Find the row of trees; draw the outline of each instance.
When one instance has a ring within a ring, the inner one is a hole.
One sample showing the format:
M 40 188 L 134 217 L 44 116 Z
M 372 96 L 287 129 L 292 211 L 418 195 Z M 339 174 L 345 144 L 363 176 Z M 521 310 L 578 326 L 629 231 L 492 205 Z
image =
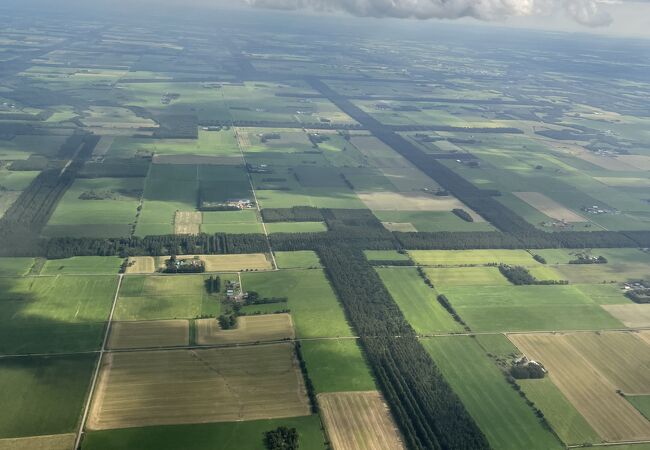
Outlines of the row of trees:
M 23 246 L 0 242 L 0 256 L 40 256 L 52 259 L 58 259 L 76 256 L 158 256 L 190 254 L 229 254 L 262 253 L 268 251 L 268 246 L 265 236 L 261 234 L 201 234 L 197 235 L 165 235 L 157 236 L 117 238 L 67 238 L 35 239 L 32 235 L 24 236 L 29 246 Z
M 338 244 L 319 248 L 318 252 L 332 284 L 336 291 L 357 334 L 380 387 L 389 404 L 409 449 L 489 449 L 486 438 L 469 415 L 459 399 L 447 383 L 422 345 L 411 327 L 361 250 Z
M 557 285 L 559 284 L 564 285 L 569 283 L 565 280 L 539 280 L 531 274 L 529 270 L 522 266 L 500 264 L 499 269 L 502 275 L 508 279 L 513 285 Z

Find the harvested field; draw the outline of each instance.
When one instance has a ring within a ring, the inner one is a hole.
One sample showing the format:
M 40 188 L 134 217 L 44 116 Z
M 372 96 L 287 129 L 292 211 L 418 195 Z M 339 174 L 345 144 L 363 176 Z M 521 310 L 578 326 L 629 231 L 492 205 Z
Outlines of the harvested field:
M 650 171 L 650 156 L 640 155 L 621 155 L 616 158 L 622 161 L 626 164 L 634 168 L 636 169 L 634 170 Z
M 102 136 L 99 141 L 95 147 L 93 151 L 93 156 L 105 156 L 108 151 L 113 144 L 114 140 L 115 140 L 115 136 Z
M 301 373 L 295 358 L 293 345 L 288 343 L 237 348 L 116 353 L 107 354 L 102 363 L 100 377 L 87 424 L 88 428 L 94 430 L 137 427 L 153 425 L 201 423 L 290 417 L 309 415 L 310 409 Z
M 138 256 L 134 257 L 129 257 L 127 266 L 126 271 L 127 274 L 141 274 L 154 273 L 157 267 L 155 258 L 147 256 Z
M 513 192 L 513 194 L 531 206 L 547 216 L 557 220 L 563 220 L 569 222 L 587 222 L 588 220 L 579 215 L 541 193 L 535 192 Z
M 417 232 L 417 230 L 413 224 L 409 223 L 386 222 L 382 222 L 383 226 L 388 230 L 394 232 Z
M 650 331 L 648 330 L 644 330 L 640 332 L 639 331 L 638 336 L 642 339 L 649 345 L 650 345 Z
M 650 439 L 650 423 L 628 402 L 616 392 L 619 387 L 603 373 L 599 369 L 590 358 L 591 355 L 584 355 L 574 344 L 573 340 L 580 339 L 578 334 L 573 335 L 553 334 L 521 334 L 517 335 L 509 335 L 510 340 L 525 354 L 530 358 L 541 361 L 549 371 L 549 377 L 602 438 L 610 442 Z
M 599 156 L 587 150 L 582 150 L 574 154 L 576 157 L 605 169 L 613 171 L 632 171 L 636 170 L 635 168 L 618 157 L 613 157 Z
M 0 439 L 0 450 L 69 450 L 74 446 L 75 440 L 75 434 L 61 434 L 59 435 L 52 435 L 5 439 Z
M 405 448 L 401 441 L 399 432 L 380 393 L 376 391 L 362 392 L 328 393 L 318 395 L 318 401 L 325 426 L 328 436 L 334 450 L 401 450 Z
M 108 343 L 108 348 L 113 349 L 123 349 L 144 348 L 167 347 L 189 345 L 189 322 L 186 320 L 162 320 L 158 321 L 112 322 L 110 337 Z
M 265 254 L 260 253 L 258 254 L 243 254 L 221 255 L 198 255 L 205 263 L 206 272 L 227 272 L 253 270 L 268 270 L 272 269 L 272 265 Z
M 290 314 L 270 314 L 268 315 L 244 316 L 238 317 L 238 325 L 236 329 L 228 330 L 222 330 L 219 325 L 217 320 L 212 318 L 204 319 L 200 319 L 196 321 L 197 329 L 197 344 L 202 345 L 221 344 L 244 343 L 276 341 L 294 338 L 294 333 L 292 320 Z
M 174 221 L 174 234 L 190 234 L 195 235 L 200 233 L 200 227 L 202 223 L 202 213 L 199 211 L 176 211 Z
M 612 315 L 623 323 L 627 327 L 633 328 L 640 327 L 650 327 L 650 304 L 621 304 L 619 305 L 603 305 L 602 307 Z
M 216 165 L 239 166 L 243 166 L 243 159 L 239 156 L 218 156 L 196 155 L 155 155 L 153 159 L 153 164 L 192 165 Z
M 457 199 L 453 197 L 437 197 L 433 195 L 421 192 L 358 192 L 357 195 L 369 209 L 379 211 L 450 211 L 456 208 L 465 209 L 470 213 L 476 222 L 480 222 L 484 221 L 481 217 L 474 213 L 461 202 Z

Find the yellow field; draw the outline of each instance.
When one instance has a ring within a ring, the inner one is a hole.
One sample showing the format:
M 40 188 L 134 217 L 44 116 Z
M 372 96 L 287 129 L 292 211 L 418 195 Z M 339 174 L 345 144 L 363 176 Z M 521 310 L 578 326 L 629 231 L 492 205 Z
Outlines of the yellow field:
M 268 314 L 270 315 L 246 316 L 242 316 L 238 318 L 238 325 L 236 329 L 228 330 L 221 330 L 216 319 L 201 319 L 196 321 L 197 331 L 197 344 L 202 345 L 277 341 L 294 337 L 293 323 L 289 314 Z
M 642 373 L 644 365 L 647 373 L 648 362 L 643 355 L 629 354 L 640 347 L 629 338 L 637 339 L 634 335 L 620 337 L 621 333 L 604 333 L 599 336 L 593 333 L 577 333 L 573 334 L 517 334 L 509 335 L 510 340 L 525 354 L 530 358 L 542 362 L 549 371 L 549 377 L 602 438 L 609 442 L 650 439 L 650 422 L 641 415 L 627 400 L 616 392 L 624 387 L 615 383 L 633 384 L 646 383 L 649 375 Z M 621 354 L 614 362 L 602 359 L 612 357 L 612 352 Z M 633 361 L 628 361 L 621 367 L 616 366 L 631 355 Z M 650 384 L 643 388 L 650 393 Z M 618 372 L 620 376 L 613 376 L 611 372 Z M 642 381 L 635 382 L 634 377 L 638 377 Z M 606 366 L 614 369 L 605 370 Z M 630 370 L 635 372 L 624 373 Z
M 623 304 L 621 305 L 602 305 L 603 308 L 620 321 L 627 327 L 633 328 L 640 327 L 650 327 L 650 304 Z
M 572 211 L 541 193 L 535 192 L 514 192 L 512 193 L 531 206 L 547 216 L 557 220 L 564 220 L 568 222 L 586 222 L 587 220 L 578 214 Z
M 224 255 L 198 255 L 205 263 L 206 272 L 231 272 L 251 270 L 272 270 L 272 265 L 265 254 L 260 253 L 258 254 Z
M 154 257 L 144 256 L 138 256 L 136 257 L 129 257 L 127 266 L 126 271 L 127 274 L 142 274 L 153 273 L 157 270 L 156 260 Z
M 399 432 L 380 393 L 375 391 L 363 392 L 326 393 L 318 395 L 318 401 L 328 437 L 334 450 L 401 450 L 405 448 L 401 441 Z
M 157 321 L 125 322 L 113 322 L 111 326 L 111 331 L 108 343 L 108 348 L 113 349 L 123 349 L 144 348 L 167 347 L 189 345 L 189 322 L 186 320 L 161 320 Z
M 74 445 L 76 436 L 73 434 L 62 434 L 60 435 L 54 435 L 5 439 L 0 439 L 0 450 L 70 450 Z
M 384 222 L 382 222 L 383 225 L 387 230 L 395 232 L 417 232 L 417 230 L 413 224 L 411 223 Z
M 650 344 L 650 330 L 644 330 L 640 332 L 639 331 L 638 335 L 641 339 L 645 341 L 649 346 Z
M 292 417 L 311 414 L 301 373 L 295 357 L 293 343 L 234 348 L 109 353 L 103 358 L 100 376 L 87 423 L 88 428 L 96 430 L 154 425 L 198 423 Z
M 190 234 L 194 235 L 199 234 L 202 221 L 202 213 L 199 211 L 176 211 L 174 221 L 174 234 Z

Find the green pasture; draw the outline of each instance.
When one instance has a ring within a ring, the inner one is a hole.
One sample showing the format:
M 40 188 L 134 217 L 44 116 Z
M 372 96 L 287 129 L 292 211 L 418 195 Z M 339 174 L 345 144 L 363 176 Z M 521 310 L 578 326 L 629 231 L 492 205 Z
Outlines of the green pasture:
M 436 298 L 436 291 L 426 286 L 415 268 L 409 267 L 381 268 L 376 269 L 386 287 L 399 306 L 407 320 L 419 334 L 428 334 L 440 332 L 459 332 L 463 330 L 462 326 L 454 320 L 450 314 L 440 305 Z
M 352 391 L 368 391 L 377 389 L 374 380 L 366 363 L 360 347 L 355 339 L 337 339 L 335 340 L 325 340 L 305 341 L 301 342 L 301 350 L 307 366 L 307 371 L 317 393 Z
M 228 449 L 249 450 L 265 450 L 264 433 L 282 426 L 298 429 L 300 450 L 326 450 L 326 445 L 319 415 L 312 415 L 303 417 L 222 423 L 183 425 L 174 425 L 99 431 L 91 431 L 86 434 L 82 447 L 83 450 L 104 450 L 127 449 L 150 450 L 219 450 Z
M 497 267 L 428 267 L 423 269 L 435 287 L 442 289 L 448 286 L 461 286 L 500 285 L 504 286 L 509 284 L 506 278 L 502 275 Z
M 343 337 L 352 336 L 352 332 L 341 307 L 323 271 L 319 270 L 283 270 L 274 272 L 242 273 L 242 283 L 244 291 L 256 291 L 263 297 L 287 297 L 289 302 L 277 304 L 245 306 L 242 310 L 251 313 L 258 311 L 267 312 L 286 308 L 291 310 L 297 337 L 301 338 L 324 337 Z
M 474 340 L 471 336 L 446 337 L 429 338 L 420 340 L 444 376 L 486 436 L 492 448 L 503 450 L 542 449 L 550 450 L 563 448 L 557 438 L 539 422 L 533 411 L 507 382 L 503 374 Z
M 275 222 L 265 224 L 268 233 L 315 233 L 327 231 L 327 226 L 322 222 Z
M 366 258 L 370 261 L 409 261 L 409 256 L 405 253 L 401 253 L 395 250 L 366 250 L 364 251 Z
M 34 263 L 34 258 L 24 257 L 2 257 L 0 260 L 0 276 L 22 276 L 27 274 L 30 270 Z
M 117 274 L 124 259 L 110 256 L 106 257 L 98 256 L 83 256 L 79 257 L 74 257 L 56 260 L 47 260 L 41 271 L 41 275 L 94 274 Z
M 622 324 L 607 313 L 597 303 L 575 286 L 569 285 L 551 285 L 547 286 L 533 285 L 529 286 L 451 286 L 441 289 L 441 293 L 446 295 L 459 315 L 474 331 L 481 332 L 574 330 L 623 328 Z
M 321 263 L 317 254 L 312 251 L 285 251 L 281 252 L 274 252 L 276 262 L 279 269 L 294 269 L 317 268 L 321 268 Z
M 54 276 L 11 278 L 0 278 L 0 354 L 31 353 L 43 353 L 94 350 L 101 345 L 102 335 L 117 285 L 117 276 Z
M 0 411 L 0 438 L 23 437 L 27 436 L 71 433 L 76 432 L 97 356 L 93 354 L 83 355 L 25 357 L 0 359 L 0 403 L 3 407 Z

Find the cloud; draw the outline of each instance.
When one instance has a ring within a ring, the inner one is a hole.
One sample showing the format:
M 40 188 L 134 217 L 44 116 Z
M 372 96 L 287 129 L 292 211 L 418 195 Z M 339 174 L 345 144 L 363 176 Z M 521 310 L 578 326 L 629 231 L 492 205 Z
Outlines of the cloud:
M 242 0 L 252 7 L 288 10 L 296 10 L 305 9 L 326 12 L 343 12 L 362 17 L 382 17 L 428 19 L 432 18 L 453 19 L 467 17 L 490 21 L 503 20 L 509 17 L 547 16 L 559 11 L 563 11 L 580 24 L 593 27 L 609 25 L 612 20 L 609 14 L 601 9 L 599 0 Z

